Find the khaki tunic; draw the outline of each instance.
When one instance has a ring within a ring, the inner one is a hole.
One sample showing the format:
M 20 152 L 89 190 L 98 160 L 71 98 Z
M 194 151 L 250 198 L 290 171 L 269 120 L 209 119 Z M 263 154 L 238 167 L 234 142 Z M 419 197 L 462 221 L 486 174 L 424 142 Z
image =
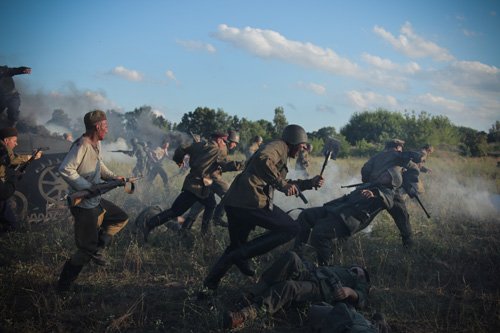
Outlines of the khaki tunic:
M 31 157 L 31 155 L 19 155 L 14 153 L 12 149 L 8 148 L 3 141 L 0 141 L 0 150 L 3 151 L 7 151 L 8 157 L 9 155 L 10 165 L 13 166 L 17 166 L 28 161 Z M 6 175 L 6 166 L 2 164 L 0 164 L 0 179 L 4 179 Z
M 224 204 L 228 206 L 251 209 L 257 209 L 271 206 L 274 192 L 274 189 L 283 190 L 289 181 L 286 178 L 287 173 L 288 145 L 282 140 L 275 140 L 266 144 L 255 153 L 248 162 L 243 172 L 237 176 L 234 180 L 225 196 Z M 309 180 L 298 180 L 294 181 L 301 190 L 312 189 L 312 182 Z
M 398 166 L 408 169 L 418 170 L 418 165 L 412 161 L 413 155 L 393 150 L 386 150 L 377 154 L 368 160 L 363 166 L 361 170 L 362 180 L 364 182 L 375 182 L 381 174 L 391 167 Z
M 258 143 L 254 142 L 251 146 L 250 145 L 247 151 L 246 154 L 247 161 L 259 148 L 260 146 Z
M 227 149 L 220 149 L 215 141 L 211 141 L 209 142 L 195 142 L 188 146 L 181 148 L 184 155 L 189 153 L 190 159 L 190 172 L 185 179 L 182 188 L 183 191 L 188 191 L 194 194 L 201 199 L 207 198 L 211 192 L 210 187 L 214 178 L 219 178 L 222 171 L 236 171 L 242 166 L 238 166 L 238 162 L 230 161 L 227 160 Z

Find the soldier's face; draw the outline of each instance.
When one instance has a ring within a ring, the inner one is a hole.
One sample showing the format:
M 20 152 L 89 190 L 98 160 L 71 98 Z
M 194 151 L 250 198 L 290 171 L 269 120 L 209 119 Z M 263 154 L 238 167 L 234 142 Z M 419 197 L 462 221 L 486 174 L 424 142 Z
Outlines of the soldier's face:
M 10 137 L 4 138 L 4 142 L 7 147 L 12 150 L 13 149 L 17 146 L 17 136 L 14 136 Z
M 302 143 L 301 144 L 290 146 L 289 145 L 288 157 L 295 158 L 297 157 L 298 153 L 302 150 L 306 149 L 306 144 Z
M 218 138 L 217 141 L 218 147 L 221 149 L 226 149 L 227 146 L 225 141 L 221 138 Z
M 102 120 L 96 124 L 96 128 L 97 134 L 99 140 L 103 140 L 105 137 L 108 131 L 108 125 L 107 120 Z
M 231 142 L 233 141 L 229 142 L 228 148 L 229 150 L 233 150 L 237 145 L 237 143 L 235 142 Z

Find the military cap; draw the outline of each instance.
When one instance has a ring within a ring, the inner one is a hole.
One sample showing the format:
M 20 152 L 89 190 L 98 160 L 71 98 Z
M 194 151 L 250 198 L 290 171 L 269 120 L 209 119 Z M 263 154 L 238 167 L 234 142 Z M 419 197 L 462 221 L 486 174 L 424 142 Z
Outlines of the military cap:
M 385 148 L 395 148 L 399 146 L 404 146 L 405 142 L 405 141 L 398 139 L 394 139 L 387 141 L 385 144 Z
M 84 123 L 86 128 L 91 128 L 96 124 L 103 120 L 107 120 L 106 116 L 105 112 L 104 112 L 100 110 L 95 110 L 85 114 L 84 119 Z
M 5 127 L 7 128 L 0 129 L 0 139 L 2 140 L 6 138 L 11 137 L 18 136 L 18 132 L 16 128 L 12 127 Z

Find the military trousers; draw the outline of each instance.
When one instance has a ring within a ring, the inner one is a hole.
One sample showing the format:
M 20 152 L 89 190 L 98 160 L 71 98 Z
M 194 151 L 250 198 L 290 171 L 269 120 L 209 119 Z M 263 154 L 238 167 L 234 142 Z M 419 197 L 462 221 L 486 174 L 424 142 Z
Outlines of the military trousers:
M 70 263 L 75 266 L 82 266 L 87 264 L 99 248 L 100 235 L 113 236 L 125 227 L 128 221 L 128 215 L 120 208 L 111 202 L 101 198 L 100 204 L 96 207 L 90 209 L 78 207 L 73 207 L 70 209 L 75 221 L 74 225 L 75 239 L 77 250 L 70 259 Z
M 313 274 L 313 267 L 306 265 L 295 252 L 289 251 L 284 254 L 262 273 L 261 277 L 255 288 L 254 293 L 255 299 L 265 307 L 266 311 L 272 314 L 285 307 L 289 306 L 293 303 L 310 301 L 315 302 L 319 302 L 323 298 L 317 278 Z
M 5 200 L 0 200 L 0 219 L 1 227 L 2 231 L 8 231 L 16 229 L 19 227 L 16 215 L 14 209 L 15 205 L 14 201 L 12 197 Z
M 332 251 L 332 240 L 338 238 L 344 238 L 350 236 L 350 232 L 347 227 L 343 222 L 341 218 L 336 215 L 331 213 L 326 207 L 323 206 L 319 207 L 309 208 L 302 211 L 297 220 L 300 226 L 300 231 L 295 243 L 295 249 L 300 253 L 304 244 L 310 242 L 311 246 L 316 250 L 317 258 L 319 264 L 324 265 L 328 263 L 330 259 Z
M 412 230 L 410 222 L 409 214 L 405 203 L 404 196 L 400 194 L 394 195 L 394 203 L 392 208 L 388 210 L 389 213 L 393 219 L 400 232 L 402 238 L 403 244 L 411 243 L 412 234 Z

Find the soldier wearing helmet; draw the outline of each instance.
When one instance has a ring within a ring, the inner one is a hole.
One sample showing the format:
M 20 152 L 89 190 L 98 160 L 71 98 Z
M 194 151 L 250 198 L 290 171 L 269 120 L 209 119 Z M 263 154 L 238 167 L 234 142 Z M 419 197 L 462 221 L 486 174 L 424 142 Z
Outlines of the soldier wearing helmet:
M 248 162 L 243 172 L 235 178 L 224 198 L 225 209 L 227 214 L 230 239 L 230 244 L 222 255 L 212 268 L 204 281 L 204 287 L 209 290 L 217 289 L 219 282 L 229 269 L 235 264 L 243 274 L 251 276 L 254 272 L 248 263 L 249 259 L 266 253 L 294 238 L 299 231 L 299 226 L 291 217 L 278 207 L 273 204 L 273 197 L 275 189 L 289 196 L 298 194 L 299 190 L 305 190 L 323 186 L 323 178 L 319 176 L 306 180 L 300 180 L 290 181 L 286 177 L 288 171 L 287 162 L 289 157 L 295 158 L 300 150 L 304 148 L 307 141 L 307 135 L 304 129 L 298 125 L 288 125 L 284 130 L 281 138 L 270 142 L 260 148 Z M 249 234 L 257 225 L 269 231 L 263 235 L 248 241 Z

